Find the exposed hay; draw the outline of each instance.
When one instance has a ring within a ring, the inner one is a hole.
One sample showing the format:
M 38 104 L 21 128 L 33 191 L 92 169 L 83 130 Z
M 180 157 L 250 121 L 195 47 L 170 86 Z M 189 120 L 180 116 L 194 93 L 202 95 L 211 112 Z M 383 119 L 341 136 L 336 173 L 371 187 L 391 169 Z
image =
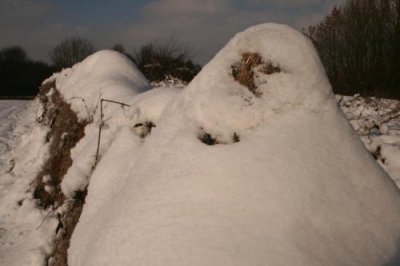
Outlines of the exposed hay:
M 231 66 L 233 78 L 241 84 L 249 89 L 255 96 L 259 97 L 262 94 L 257 90 L 257 86 L 255 85 L 254 76 L 254 71 L 256 70 L 264 74 L 270 75 L 274 73 L 278 73 L 282 71 L 278 66 L 274 66 L 271 62 L 264 62 L 262 58 L 259 54 L 255 53 L 243 53 L 241 61 Z
M 49 82 L 42 86 L 38 95 L 43 107 L 43 113 L 37 119 L 38 122 L 51 128 L 46 138 L 50 142 L 49 157 L 34 182 L 34 190 L 33 195 L 38 201 L 38 205 L 45 209 L 51 208 L 54 209 L 64 204 L 69 204 L 68 210 L 64 213 L 59 214 L 60 223 L 57 229 L 58 232 L 57 237 L 54 241 L 54 250 L 48 260 L 48 265 L 67 266 L 67 252 L 69 245 L 71 236 L 80 216 L 86 195 L 86 190 L 81 192 L 77 192 L 72 203 L 66 202 L 66 199 L 61 190 L 61 183 L 65 174 L 72 164 L 71 153 L 71 149 L 75 147 L 78 142 L 84 135 L 84 131 L 87 121 L 79 121 L 76 114 L 72 111 L 70 105 L 66 103 L 56 88 L 55 82 Z
M 46 208 L 53 206 L 59 206 L 64 202 L 65 198 L 61 190 L 61 182 L 68 169 L 72 165 L 71 150 L 84 135 L 84 129 L 87 123 L 86 121 L 79 121 L 75 113 L 71 110 L 70 105 L 66 103 L 60 94 L 55 88 L 54 82 L 43 85 L 39 94 L 39 98 L 44 107 L 44 111 L 39 121 L 51 128 L 47 137 L 50 142 L 49 157 L 36 179 L 36 187 L 34 191 L 34 198 L 38 199 L 41 207 Z M 53 88 L 52 94 L 47 96 L 51 88 Z M 51 193 L 46 191 L 46 187 L 51 189 Z
M 60 223 L 57 232 L 57 236 L 54 242 L 54 248 L 53 253 L 49 260 L 49 265 L 54 266 L 68 266 L 68 253 L 67 253 L 70 243 L 71 237 L 76 225 L 79 220 L 85 200 L 87 192 L 87 190 L 83 191 L 84 192 L 77 193 L 78 197 L 76 197 L 75 201 L 68 207 L 68 211 L 63 215 L 59 217 Z

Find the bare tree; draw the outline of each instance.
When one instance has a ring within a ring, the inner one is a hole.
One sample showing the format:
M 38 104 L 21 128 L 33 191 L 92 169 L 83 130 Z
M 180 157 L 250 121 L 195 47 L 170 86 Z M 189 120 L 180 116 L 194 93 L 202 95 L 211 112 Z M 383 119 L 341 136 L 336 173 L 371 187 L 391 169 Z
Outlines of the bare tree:
M 26 53 L 24 49 L 19 46 L 11 46 L 3 48 L 0 52 L 0 61 L 3 62 L 23 62 L 28 61 L 28 58 Z
M 113 45 L 111 49 L 118 52 L 122 54 L 125 54 L 126 52 L 124 46 L 120 43 L 115 43 L 117 44 Z
M 186 46 L 179 42 L 177 38 L 172 37 L 165 41 L 158 41 L 145 44 L 141 46 L 139 50 L 135 50 L 133 54 L 133 59 L 137 66 L 150 81 L 161 81 L 169 76 L 177 78 L 187 82 L 191 80 L 201 69 L 200 65 L 193 63 L 191 56 L 191 50 Z
M 8 97 L 15 98 L 23 96 L 32 96 L 36 95 L 39 87 L 43 80 L 53 73 L 53 69 L 45 63 L 30 59 L 24 49 L 19 46 L 9 46 L 11 47 L 6 47 L 0 50 L 0 80 L 2 85 L 0 89 L 0 98 L 7 96 Z
M 309 28 L 306 34 L 312 39 L 319 53 L 328 75 L 335 91 L 340 93 L 347 94 L 361 93 L 367 96 L 370 95 L 390 97 L 400 97 L 399 85 L 400 49 L 400 0 L 348 0 L 340 6 L 335 7 L 329 15 L 320 23 Z
M 91 54 L 95 51 L 93 44 L 88 40 L 83 38 L 77 37 L 69 38 L 64 40 L 60 43 L 51 51 L 50 56 L 52 62 L 56 68 L 61 68 L 70 67 L 75 64 L 81 61 Z

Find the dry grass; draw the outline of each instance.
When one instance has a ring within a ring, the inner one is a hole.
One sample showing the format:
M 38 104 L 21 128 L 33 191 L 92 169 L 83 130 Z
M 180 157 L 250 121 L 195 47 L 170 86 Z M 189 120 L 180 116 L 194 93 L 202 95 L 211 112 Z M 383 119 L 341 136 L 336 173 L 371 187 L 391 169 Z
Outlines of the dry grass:
M 86 191 L 76 193 L 73 203 L 65 203 L 66 199 L 61 190 L 61 183 L 65 174 L 72 164 L 71 153 L 71 149 L 75 147 L 78 142 L 84 135 L 84 131 L 87 121 L 79 121 L 76 115 L 71 109 L 70 105 L 66 103 L 58 91 L 54 82 L 49 82 L 42 86 L 38 96 L 44 108 L 42 115 L 37 119 L 40 124 L 50 127 L 49 133 L 46 138 L 50 143 L 49 154 L 49 158 L 44 164 L 41 171 L 35 180 L 34 196 L 38 201 L 38 205 L 44 209 L 55 208 L 64 204 L 70 204 L 67 212 L 64 213 L 59 216 L 60 223 L 58 229 L 62 229 L 58 232 L 58 236 L 54 241 L 54 248 L 53 253 L 50 257 L 49 264 L 58 266 L 67 265 L 67 252 L 71 236 L 80 216 L 86 195 Z M 51 192 L 46 191 L 46 186 L 51 188 Z M 53 89 L 51 95 L 48 93 Z
M 76 199 L 69 207 L 67 212 L 60 218 L 60 224 L 57 236 L 54 242 L 54 248 L 53 253 L 50 259 L 51 263 L 51 266 L 68 266 L 68 253 L 67 253 L 70 243 L 71 236 L 80 217 L 84 203 L 84 198 L 85 200 L 87 192 L 86 190 L 78 194 L 80 199 Z
M 244 86 L 248 88 L 254 95 L 259 97 L 262 94 L 256 89 L 258 89 L 254 81 L 254 72 L 257 67 L 258 71 L 264 74 L 270 75 L 274 73 L 278 73 L 282 70 L 277 66 L 275 66 L 271 63 L 265 63 L 260 55 L 256 53 L 244 53 L 240 62 L 231 66 L 232 71 L 232 75 L 234 79 Z
M 61 205 L 65 199 L 60 186 L 62 180 L 68 169 L 72 164 L 71 154 L 70 151 L 84 135 L 84 128 L 88 122 L 79 122 L 75 113 L 71 110 L 70 105 L 65 102 L 59 92 L 55 89 L 50 97 L 46 96 L 50 89 L 55 87 L 55 83 L 49 83 L 42 86 L 39 97 L 44 107 L 44 111 L 42 119 L 42 123 L 50 127 L 50 130 L 46 140 L 50 141 L 49 157 L 36 179 L 36 188 L 34 192 L 34 197 L 40 200 L 39 205 L 45 208 L 56 205 Z M 49 193 L 45 191 L 45 186 L 49 186 L 53 188 L 53 192 Z M 46 182 L 42 181 L 44 176 L 48 176 L 49 180 Z

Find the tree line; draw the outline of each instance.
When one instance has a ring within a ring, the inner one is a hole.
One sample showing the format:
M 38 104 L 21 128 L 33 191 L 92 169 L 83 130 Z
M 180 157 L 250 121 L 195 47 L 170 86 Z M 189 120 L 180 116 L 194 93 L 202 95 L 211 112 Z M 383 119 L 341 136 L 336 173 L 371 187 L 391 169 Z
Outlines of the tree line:
M 310 26 L 304 32 L 313 42 L 320 56 L 335 93 L 350 95 L 358 93 L 364 96 L 373 96 L 400 99 L 400 0 L 348 0 L 339 5 L 334 7 L 331 11 L 320 23 Z M 3 48 L 0 52 L 0 78 L 1 84 L 0 95 L 35 95 L 42 80 L 61 68 L 69 67 L 85 58 L 96 50 L 91 42 L 83 38 L 70 38 L 63 41 L 50 52 L 51 65 L 32 60 L 28 57 L 23 49 L 17 46 Z M 174 77 L 188 82 L 200 71 L 201 66 L 192 61 L 191 50 L 172 38 L 165 42 L 153 42 L 145 44 L 131 54 L 127 52 L 121 44 L 115 45 L 111 48 L 124 54 L 133 61 L 150 81 L 160 81 L 168 77 Z
M 38 88 L 42 81 L 53 73 L 54 68 L 43 62 L 31 60 L 20 46 L 11 46 L 0 50 L 0 97 L 11 97 L 11 98 L 23 96 L 33 96 L 37 94 Z
M 400 0 L 348 0 L 341 5 L 334 7 L 330 13 L 319 24 L 309 27 L 305 33 L 311 38 L 318 51 L 335 93 L 350 95 L 358 93 L 364 96 L 374 96 L 400 99 Z
M 6 47 L 0 50 L 0 98 L 8 97 L 35 96 L 41 83 L 53 73 L 72 66 L 81 61 L 96 51 L 95 47 L 89 40 L 79 37 L 74 37 L 65 39 L 52 49 L 49 55 L 51 64 L 39 61 L 32 60 L 20 46 L 14 46 Z M 170 77 L 178 78 L 185 82 L 189 82 L 200 70 L 201 66 L 193 62 L 191 58 L 191 50 L 181 44 L 177 39 L 171 38 L 170 40 L 162 42 L 153 42 L 142 45 L 139 49 L 134 50 L 130 55 L 121 44 L 114 45 L 111 49 L 120 52 L 132 60 L 149 80 L 158 82 Z

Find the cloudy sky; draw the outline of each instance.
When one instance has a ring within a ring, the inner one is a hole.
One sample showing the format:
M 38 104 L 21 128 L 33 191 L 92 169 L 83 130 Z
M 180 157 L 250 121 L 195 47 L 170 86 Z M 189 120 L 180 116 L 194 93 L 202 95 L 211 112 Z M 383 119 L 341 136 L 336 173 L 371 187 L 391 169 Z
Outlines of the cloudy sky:
M 48 52 L 65 37 L 78 36 L 87 38 L 93 42 L 98 49 L 108 48 L 117 43 L 122 43 L 129 53 L 135 48 L 147 42 L 156 40 L 163 41 L 173 36 L 192 49 L 196 61 L 203 64 L 209 60 L 235 33 L 255 24 L 266 22 L 272 22 L 285 23 L 299 29 L 317 22 L 327 14 L 341 0 L 130 0 L 95 0 L 0 0 L 0 48 L 12 45 L 21 45 L 32 59 L 48 61 Z

